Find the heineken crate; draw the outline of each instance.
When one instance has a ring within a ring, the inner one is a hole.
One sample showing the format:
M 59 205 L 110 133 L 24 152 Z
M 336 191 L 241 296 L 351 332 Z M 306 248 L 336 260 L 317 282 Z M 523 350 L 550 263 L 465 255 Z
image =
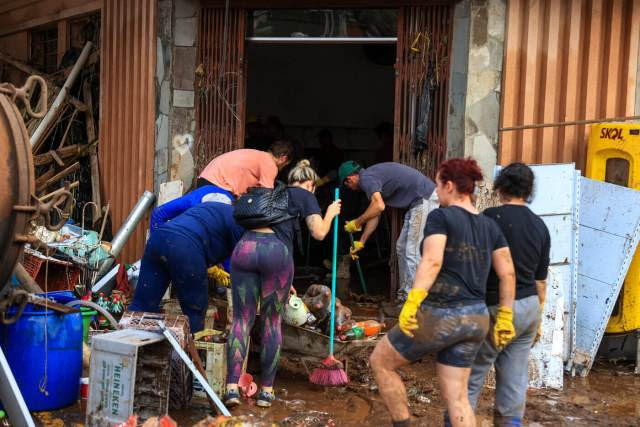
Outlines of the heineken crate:
M 162 334 L 152 332 L 129 329 L 94 336 L 92 342 L 92 351 L 90 367 L 89 391 L 86 422 L 87 426 L 108 427 L 124 422 L 130 415 L 137 415 L 139 420 L 145 420 L 153 416 L 164 416 L 168 411 L 171 347 Z
M 199 341 L 195 341 L 195 346 L 204 365 L 207 381 L 215 393 L 221 396 L 225 393 L 226 385 L 226 352 L 225 343 L 219 343 Z M 206 399 L 207 395 L 201 384 L 194 378 L 193 383 L 193 397 Z M 221 333 L 219 330 L 215 333 Z

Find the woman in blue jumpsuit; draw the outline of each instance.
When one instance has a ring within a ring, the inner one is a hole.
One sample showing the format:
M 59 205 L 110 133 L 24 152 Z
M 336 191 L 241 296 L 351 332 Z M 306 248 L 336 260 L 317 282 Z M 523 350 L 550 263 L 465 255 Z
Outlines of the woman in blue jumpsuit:
M 237 225 L 233 217 L 233 205 L 215 202 L 206 202 L 191 208 L 155 230 L 151 235 L 147 243 L 141 264 L 141 269 L 133 300 L 127 309 L 131 311 L 160 312 L 160 302 L 170 282 L 175 286 L 182 311 L 189 317 L 190 327 L 192 333 L 202 330 L 204 325 L 204 317 L 208 304 L 208 290 L 207 267 L 221 263 L 228 258 L 244 232 L 243 228 Z
M 150 230 L 152 232 L 161 226 L 183 213 L 190 208 L 205 202 L 218 202 L 228 204 L 232 204 L 234 197 L 230 192 L 213 185 L 206 185 L 190 192 L 181 197 L 175 199 L 154 208 L 151 213 Z

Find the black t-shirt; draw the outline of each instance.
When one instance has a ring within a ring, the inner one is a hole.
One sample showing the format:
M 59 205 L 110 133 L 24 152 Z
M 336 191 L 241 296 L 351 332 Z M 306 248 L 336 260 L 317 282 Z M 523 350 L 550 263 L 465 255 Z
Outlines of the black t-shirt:
M 526 206 L 514 205 L 504 205 L 499 207 L 486 209 L 483 213 L 495 221 L 501 229 L 509 245 L 516 273 L 516 299 L 537 295 L 535 280 L 546 280 L 549 263 L 550 237 L 548 229 L 543 221 Z M 487 290 L 486 301 L 488 305 L 496 305 L 499 301 L 499 279 L 492 268 L 487 283 Z
M 321 214 L 321 210 L 315 197 L 314 194 L 302 188 L 296 187 L 290 187 L 287 189 L 289 200 L 289 206 L 288 210 L 290 215 L 295 216 L 295 218 L 288 220 L 270 227 L 275 233 L 278 238 L 288 247 L 290 253 L 292 257 L 294 253 L 293 243 L 296 233 L 296 222 L 300 221 L 313 214 Z
M 492 253 L 499 248 L 506 247 L 507 243 L 497 224 L 490 218 L 482 214 L 474 214 L 458 206 L 453 206 L 445 208 L 439 208 L 431 212 L 428 217 L 425 228 L 425 238 L 431 235 L 442 234 L 447 235 L 447 240 L 441 269 L 433 285 L 429 291 L 427 304 L 443 306 L 454 306 L 467 305 L 484 302 L 487 279 L 492 264 Z

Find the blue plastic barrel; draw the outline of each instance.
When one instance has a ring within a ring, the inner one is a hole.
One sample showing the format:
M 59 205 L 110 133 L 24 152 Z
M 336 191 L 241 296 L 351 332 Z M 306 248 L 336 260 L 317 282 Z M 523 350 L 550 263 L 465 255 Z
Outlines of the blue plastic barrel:
M 49 310 L 45 313 L 44 308 L 28 304 L 17 322 L 12 325 L 0 325 L 0 344 L 28 408 L 32 411 L 51 410 L 71 405 L 77 401 L 79 393 L 79 383 L 82 371 L 82 313 L 62 314 Z M 9 310 L 8 317 L 14 314 Z M 45 344 L 45 330 L 47 339 Z

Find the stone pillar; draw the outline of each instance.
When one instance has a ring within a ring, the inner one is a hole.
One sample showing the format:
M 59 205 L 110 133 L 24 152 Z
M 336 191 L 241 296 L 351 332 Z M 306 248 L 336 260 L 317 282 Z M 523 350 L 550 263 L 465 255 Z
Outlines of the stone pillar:
M 470 0 L 456 2 L 454 10 L 451 65 L 449 85 L 449 97 L 446 158 L 465 156 L 465 107 L 467 88 L 468 58 L 469 48 L 470 12 Z
M 472 156 L 479 162 L 488 180 L 492 180 L 494 168 L 497 162 L 498 133 L 500 114 L 500 100 L 503 54 L 505 34 L 506 0 L 464 0 L 457 3 L 454 14 L 454 33 L 453 37 L 449 112 L 447 156 Z
M 198 14 L 200 7 L 198 0 L 174 0 L 174 26 L 173 55 L 174 59 L 172 81 L 173 96 L 169 130 L 171 141 L 181 141 L 184 145 L 185 137 L 176 139 L 176 137 L 187 134 L 192 136 L 185 139 L 191 142 L 191 153 L 186 154 L 192 157 L 195 132 L 195 69 L 196 71 Z M 184 146 L 180 149 L 180 154 L 172 157 L 169 170 L 169 180 L 175 180 L 195 172 L 182 170 L 187 164 L 192 166 L 193 162 L 183 162 L 178 157 L 182 158 L 185 153 Z M 185 182 L 185 191 L 189 190 L 190 182 Z
M 157 195 L 161 183 L 177 179 L 193 174 L 194 170 L 184 171 L 185 166 L 194 163 L 184 161 L 185 156 L 192 156 L 189 150 L 185 150 L 185 141 L 187 141 L 192 151 L 195 132 L 195 76 L 197 49 L 196 44 L 197 40 L 198 14 L 200 7 L 199 0 L 158 0 L 157 31 L 158 35 L 157 44 L 156 92 L 157 96 L 155 169 L 154 176 L 154 189 Z M 180 147 L 179 154 L 174 153 L 173 139 Z M 191 181 L 185 183 L 185 192 L 189 189 Z
M 154 192 L 158 195 L 160 183 L 168 181 L 168 175 L 170 155 L 169 132 L 169 119 L 171 112 L 172 95 L 171 90 L 172 66 L 172 38 L 173 4 L 172 0 L 159 0 L 157 11 L 157 58 L 155 82 L 156 86 L 156 104 L 155 155 L 154 180 Z
M 470 14 L 470 32 L 465 124 L 465 155 L 474 157 L 480 164 L 488 180 L 493 180 L 493 170 L 497 162 L 498 134 L 500 115 L 500 97 L 502 74 L 503 53 L 505 37 L 506 0 L 472 0 Z

